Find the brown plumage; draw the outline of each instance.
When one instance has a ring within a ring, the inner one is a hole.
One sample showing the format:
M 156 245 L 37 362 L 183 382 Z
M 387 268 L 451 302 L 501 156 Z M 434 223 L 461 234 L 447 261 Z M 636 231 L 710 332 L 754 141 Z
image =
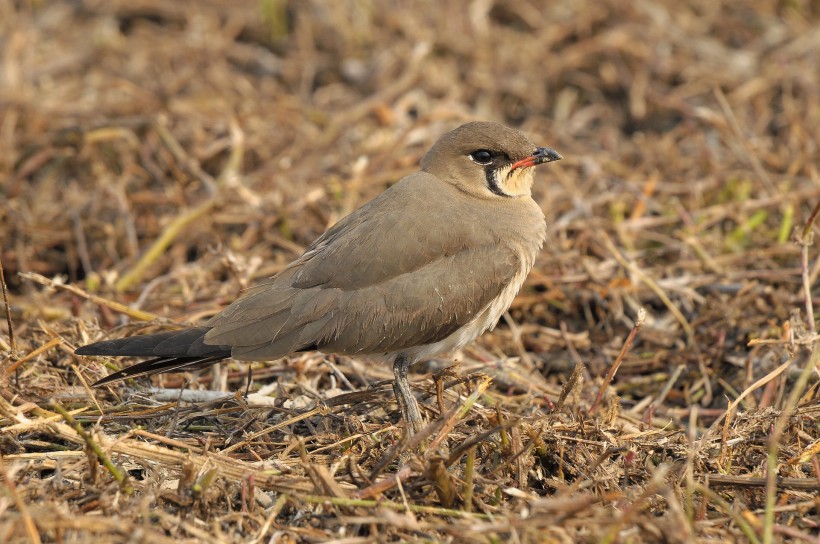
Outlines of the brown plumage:
M 418 360 L 462 346 L 494 325 L 513 300 L 546 237 L 544 214 L 530 196 L 532 166 L 562 158 L 556 152 L 535 146 L 520 132 L 495 123 L 477 122 L 465 124 L 441 137 L 421 162 L 422 170 L 405 177 L 377 197 L 338 222 L 311 245 L 305 253 L 269 281 L 251 289 L 201 327 L 101 342 L 78 348 L 77 355 L 149 356 L 155 358 L 129 367 L 95 383 L 102 384 L 132 376 L 200 368 L 229 357 L 240 360 L 273 360 L 294 352 L 309 350 L 352 355 L 366 354 L 394 360 L 395 389 L 403 417 L 417 429 L 422 419 L 406 378 L 407 369 Z

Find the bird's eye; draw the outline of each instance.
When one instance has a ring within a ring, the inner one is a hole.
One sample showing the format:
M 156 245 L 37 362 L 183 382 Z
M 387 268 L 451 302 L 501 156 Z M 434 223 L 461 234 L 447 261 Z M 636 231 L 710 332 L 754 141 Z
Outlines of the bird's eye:
M 481 149 L 473 152 L 470 155 L 471 160 L 481 165 L 488 165 L 492 163 L 493 159 L 493 155 L 490 151 Z

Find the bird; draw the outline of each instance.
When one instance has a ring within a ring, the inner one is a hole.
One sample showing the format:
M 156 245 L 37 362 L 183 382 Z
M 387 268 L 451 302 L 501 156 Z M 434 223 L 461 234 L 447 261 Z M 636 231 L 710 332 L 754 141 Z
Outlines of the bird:
M 535 166 L 562 159 L 558 151 L 534 145 L 523 132 L 495 122 L 474 120 L 443 134 L 422 158 L 419 171 L 409 174 L 328 229 L 297 258 L 274 276 L 249 289 L 201 326 L 103 341 L 79 347 L 74 353 L 86 356 L 131 356 L 152 357 L 96 381 L 94 387 L 131 377 L 200 369 L 229 358 L 241 361 L 275 360 L 294 353 L 307 351 L 369 357 L 392 363 L 394 392 L 401 416 L 411 432 L 423 429 L 421 413 L 406 376 L 414 363 L 461 348 L 495 325 L 518 293 L 548 235 L 545 215 L 531 195 Z

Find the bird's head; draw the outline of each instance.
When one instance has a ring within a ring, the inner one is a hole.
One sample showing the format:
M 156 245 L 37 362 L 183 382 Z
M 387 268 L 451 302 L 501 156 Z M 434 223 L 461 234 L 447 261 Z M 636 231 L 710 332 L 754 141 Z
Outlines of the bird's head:
M 463 125 L 443 135 L 423 158 L 421 164 L 422 169 L 474 196 L 487 199 L 504 199 L 530 196 L 533 179 L 533 166 L 562 159 L 561 155 L 552 149 L 537 147 L 520 131 L 492 122 L 472 122 Z

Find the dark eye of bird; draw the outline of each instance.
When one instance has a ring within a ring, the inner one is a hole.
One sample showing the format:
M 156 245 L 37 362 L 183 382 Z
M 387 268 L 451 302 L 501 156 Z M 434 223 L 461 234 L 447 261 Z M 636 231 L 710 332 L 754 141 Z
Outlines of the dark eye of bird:
M 492 163 L 493 159 L 493 154 L 489 151 L 484 149 L 475 151 L 470 154 L 470 158 L 475 162 L 481 165 L 488 165 Z

